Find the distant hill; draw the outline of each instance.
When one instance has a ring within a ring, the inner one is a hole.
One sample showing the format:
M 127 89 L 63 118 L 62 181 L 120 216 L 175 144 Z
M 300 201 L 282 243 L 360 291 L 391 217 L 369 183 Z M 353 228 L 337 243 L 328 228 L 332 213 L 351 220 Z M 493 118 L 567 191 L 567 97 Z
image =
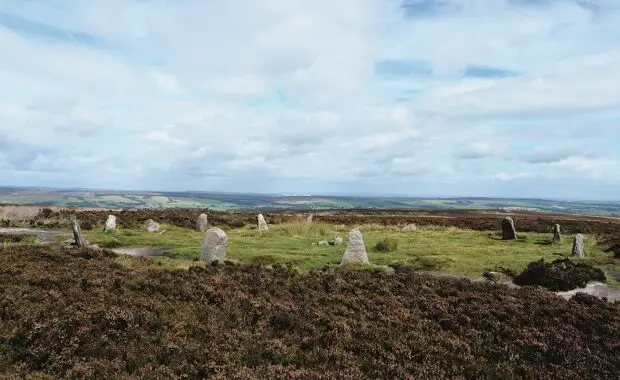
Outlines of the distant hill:
M 304 209 L 361 209 L 365 208 L 388 209 L 396 209 L 409 208 L 435 210 L 447 210 L 452 209 L 475 210 L 498 209 L 510 211 L 562 212 L 563 213 L 620 216 L 620 202 L 570 201 L 561 201 L 537 199 L 481 198 L 471 197 L 449 198 L 379 197 L 324 196 L 310 195 L 305 196 L 194 192 L 139 192 L 117 191 L 50 189 L 0 187 L 0 204 L 23 204 L 45 206 L 70 206 L 84 208 L 133 209 L 148 208 L 152 209 L 169 208 L 206 208 L 218 210 L 285 209 L 297 210 Z

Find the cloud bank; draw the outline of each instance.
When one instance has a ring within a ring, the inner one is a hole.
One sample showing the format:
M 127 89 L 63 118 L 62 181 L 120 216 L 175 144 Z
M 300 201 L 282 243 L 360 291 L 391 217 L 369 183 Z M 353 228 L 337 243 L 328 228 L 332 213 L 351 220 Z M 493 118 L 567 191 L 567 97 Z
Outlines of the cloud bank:
M 509 196 L 596 199 L 620 199 L 620 7 L 612 0 L 402 0 L 289 0 L 172 1 L 156 0 L 34 0 L 26 2 L 0 0 L 0 153 L 0 185 L 257 192 Z

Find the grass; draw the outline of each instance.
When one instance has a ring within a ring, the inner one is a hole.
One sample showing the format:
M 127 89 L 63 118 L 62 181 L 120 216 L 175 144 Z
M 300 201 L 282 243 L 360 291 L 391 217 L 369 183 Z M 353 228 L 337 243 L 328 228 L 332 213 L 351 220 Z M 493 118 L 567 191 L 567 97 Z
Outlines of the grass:
M 560 244 L 551 244 L 551 234 L 529 233 L 520 233 L 517 241 L 502 241 L 499 233 L 468 230 L 451 227 L 422 227 L 415 233 L 402 231 L 398 226 L 364 225 L 359 227 L 364 236 L 369 258 L 372 264 L 380 266 L 397 265 L 409 265 L 421 270 L 479 277 L 483 272 L 501 267 L 520 272 L 531 262 L 543 258 L 550 261 L 571 255 L 572 239 L 566 236 Z M 269 232 L 259 232 L 253 225 L 235 229 L 224 229 L 229 238 L 229 258 L 237 262 L 270 265 L 277 263 L 291 265 L 302 270 L 339 265 L 345 250 L 349 228 L 343 225 L 313 224 L 298 221 L 292 223 L 270 226 Z M 85 232 L 90 243 L 128 247 L 150 246 L 167 248 L 166 257 L 155 258 L 163 267 L 186 268 L 196 264 L 202 240 L 204 234 L 170 225 L 162 225 L 162 230 L 167 230 L 166 234 L 150 234 L 145 231 L 132 229 L 106 233 L 98 230 Z M 586 257 L 583 261 L 600 267 L 609 273 L 620 273 L 620 262 L 601 250 L 592 236 L 586 235 Z M 385 240 L 399 242 L 390 252 L 382 252 L 373 248 Z M 330 240 L 339 235 L 346 241 L 341 246 L 316 245 L 321 240 Z

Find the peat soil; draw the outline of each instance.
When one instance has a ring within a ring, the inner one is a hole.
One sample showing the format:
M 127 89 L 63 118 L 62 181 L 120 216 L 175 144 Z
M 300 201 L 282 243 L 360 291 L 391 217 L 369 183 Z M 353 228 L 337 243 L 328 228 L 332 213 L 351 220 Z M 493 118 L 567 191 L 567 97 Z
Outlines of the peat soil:
M 437 278 L 400 267 L 393 275 L 377 271 L 319 270 L 302 273 L 276 265 L 273 269 L 227 264 L 174 271 L 160 270 L 149 258 L 136 258 L 131 270 L 117 263 L 110 251 L 15 246 L 0 249 L 0 373 L 9 378 L 48 378 L 225 379 L 411 379 L 444 378 L 471 379 L 547 378 L 570 379 L 616 379 L 620 365 L 620 303 L 611 303 L 580 293 L 568 301 L 542 288 L 527 286 L 515 290 L 499 284 L 473 282 L 465 279 Z

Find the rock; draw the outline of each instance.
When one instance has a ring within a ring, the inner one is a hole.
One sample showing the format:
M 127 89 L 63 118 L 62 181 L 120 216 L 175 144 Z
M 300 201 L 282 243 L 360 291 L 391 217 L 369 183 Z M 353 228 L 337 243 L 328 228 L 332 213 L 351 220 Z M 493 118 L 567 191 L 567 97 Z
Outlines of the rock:
M 337 246 L 341 245 L 343 243 L 343 239 L 339 236 L 337 236 L 334 241 L 334 244 Z
M 515 230 L 514 222 L 512 218 L 505 218 L 502 222 L 502 239 L 505 240 L 513 240 L 517 238 L 516 228 Z
M 416 225 L 412 223 L 413 224 L 409 224 L 403 228 L 403 231 L 409 231 L 414 232 L 412 231 L 417 231 L 417 227 Z
M 313 220 L 313 214 L 309 214 L 306 219 L 306 221 L 308 224 L 312 224 Z
M 583 257 L 585 256 L 584 249 L 584 236 L 581 234 L 576 234 L 574 238 L 574 241 L 572 251 L 572 256 L 577 257 Z
M 268 231 L 269 229 L 264 217 L 262 214 L 258 214 L 258 230 L 261 231 Z
M 81 230 L 80 223 L 80 221 L 74 218 L 72 218 L 72 228 L 74 240 L 74 245 L 80 248 L 86 247 L 88 244 Z
M 502 275 L 498 272 L 488 271 L 483 274 L 483 277 L 489 281 L 493 282 L 497 282 L 500 280 L 501 276 Z
M 559 224 L 555 224 L 553 230 L 553 243 L 560 243 L 562 239 L 561 232 L 561 227 Z
M 348 242 L 346 250 L 340 265 L 351 264 L 368 264 L 369 262 L 362 234 L 358 227 L 349 232 L 348 238 Z
M 209 262 L 214 261 L 222 261 L 226 258 L 228 245 L 228 238 L 225 232 L 219 228 L 213 227 L 206 232 L 201 249 L 200 260 Z
M 116 217 L 113 215 L 109 215 L 105 223 L 104 230 L 105 231 L 115 231 L 116 229 Z
M 208 223 L 208 217 L 206 214 L 202 213 L 197 219 L 196 223 L 195 230 L 199 232 L 203 232 L 206 230 Z
M 145 224 L 145 226 L 146 230 L 150 233 L 154 233 L 159 231 L 160 229 L 160 224 L 151 219 L 149 219 Z
M 327 245 L 329 244 L 327 240 L 322 240 L 318 242 L 318 245 Z

